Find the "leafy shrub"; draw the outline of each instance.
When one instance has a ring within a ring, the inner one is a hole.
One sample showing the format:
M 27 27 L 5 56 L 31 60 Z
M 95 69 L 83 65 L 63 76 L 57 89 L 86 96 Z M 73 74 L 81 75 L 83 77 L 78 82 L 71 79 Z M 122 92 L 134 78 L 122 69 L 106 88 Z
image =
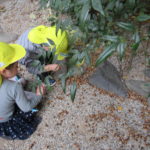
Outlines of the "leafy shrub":
M 104 47 L 102 53 L 100 53 L 95 63 L 96 67 L 97 66 L 104 61 L 109 57 L 113 55 L 117 56 L 120 66 L 120 70 L 123 76 L 123 70 L 127 69 L 131 66 L 133 58 L 137 54 L 140 44 L 145 41 L 149 42 L 150 33 L 150 29 L 148 26 L 150 17 L 149 13 L 150 7 L 150 0 L 40 0 L 41 8 L 50 7 L 53 11 L 53 16 L 48 18 L 51 23 L 57 25 L 57 28 L 61 28 L 69 31 L 70 46 L 70 50 L 68 56 L 69 62 L 71 63 L 70 68 L 71 70 L 73 67 L 72 63 L 76 64 L 80 64 L 84 59 L 88 66 L 91 62 L 90 54 L 97 49 L 102 45 Z M 149 61 L 149 55 L 147 51 L 148 45 L 144 43 L 143 51 L 146 57 Z

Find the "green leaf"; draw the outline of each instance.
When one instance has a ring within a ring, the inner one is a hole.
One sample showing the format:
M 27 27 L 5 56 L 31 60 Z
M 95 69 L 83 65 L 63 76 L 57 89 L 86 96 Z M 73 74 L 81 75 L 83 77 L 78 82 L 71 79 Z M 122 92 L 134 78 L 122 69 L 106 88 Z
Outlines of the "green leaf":
M 52 56 L 52 51 L 48 50 L 50 51 L 47 51 L 46 55 L 47 53 L 47 58 L 50 59 L 53 59 L 51 58 Z M 51 60 L 49 60 L 49 61 L 50 61 Z
M 115 11 L 117 12 L 115 13 L 120 13 L 122 11 L 123 7 L 123 3 L 118 0 L 119 1 L 116 1 L 115 7 L 116 7 Z
M 134 8 L 136 4 L 136 0 L 127 0 L 127 7 L 130 7 L 128 8 L 133 9 Z
M 48 41 L 49 46 L 54 45 L 55 45 L 54 41 L 50 40 L 52 39 L 47 39 Z
M 41 44 L 43 49 L 43 47 L 49 47 L 51 45 L 48 43 L 43 43 Z M 49 40 L 48 38 L 47 40 Z
M 86 3 L 88 3 L 89 0 L 80 0 L 76 1 L 77 6 L 78 5 L 82 5 Z
M 107 5 L 106 9 L 109 10 L 113 10 L 115 5 L 115 1 L 114 0 L 110 2 L 107 4 Z
M 86 64 L 89 65 L 91 64 L 91 58 L 87 51 L 85 51 L 85 56 Z
M 117 51 L 119 55 L 120 61 L 121 61 L 123 57 L 125 52 L 126 44 L 125 42 L 120 42 L 122 43 L 119 43 L 117 47 Z
M 85 53 L 83 52 L 81 53 L 79 53 L 78 56 L 78 60 L 83 60 L 84 56 L 85 58 Z
M 43 48 L 42 55 L 42 57 L 45 62 L 46 56 L 46 52 Z
M 105 48 L 105 49 L 100 55 L 96 61 L 96 67 L 100 64 L 110 56 L 112 55 L 116 48 L 116 44 L 113 44 L 109 46 Z
M 134 31 L 135 29 L 134 25 L 130 23 L 121 22 L 117 22 L 117 25 L 122 28 L 129 31 Z
M 93 9 L 97 10 L 101 15 L 105 16 L 104 10 L 103 9 L 101 0 L 92 0 L 92 5 Z
M 132 39 L 136 42 L 134 43 L 138 43 L 140 40 L 139 32 L 137 30 L 133 35 Z
M 51 91 L 52 90 L 52 86 L 51 85 L 47 85 L 46 88 L 47 91 Z
M 84 23 L 87 19 L 90 9 L 90 7 L 89 3 L 85 3 L 87 4 L 84 4 L 81 11 L 80 22 L 83 22 Z
M 98 31 L 99 27 L 98 26 L 97 20 L 93 21 L 94 20 L 90 20 L 87 25 L 89 27 L 87 28 L 94 32 L 97 31 Z
M 138 43 L 133 43 L 131 46 L 131 48 L 134 54 L 136 52 L 140 44 L 140 42 L 136 42 Z
M 74 67 L 70 67 L 72 68 L 69 68 L 69 70 L 66 75 L 67 78 L 73 76 L 74 72 Z
M 102 39 L 114 42 L 117 42 L 118 40 L 118 36 L 114 36 L 106 35 L 102 37 Z
M 55 8 L 61 10 L 61 7 L 60 7 L 62 3 L 60 0 L 55 0 Z
M 34 67 L 36 67 L 40 64 L 42 63 L 38 60 L 34 60 L 31 65 Z
M 57 35 L 59 30 L 61 26 L 61 25 L 59 21 L 56 26 L 56 37 Z
M 76 49 L 72 49 L 68 52 L 74 54 L 78 54 L 79 52 L 80 51 Z
M 73 65 L 76 64 L 78 58 L 77 55 L 73 55 L 71 59 L 69 59 L 69 65 Z
M 59 54 L 64 57 L 68 57 L 69 55 L 70 54 L 60 52 Z
M 71 99 L 73 103 L 75 98 L 77 86 L 75 82 L 71 85 L 70 94 L 71 92 Z
M 63 76 L 61 79 L 61 85 L 64 93 L 66 93 L 66 77 Z
M 149 20 L 150 19 L 150 15 L 146 14 L 141 14 L 136 18 L 138 22 L 139 20 L 140 22 Z

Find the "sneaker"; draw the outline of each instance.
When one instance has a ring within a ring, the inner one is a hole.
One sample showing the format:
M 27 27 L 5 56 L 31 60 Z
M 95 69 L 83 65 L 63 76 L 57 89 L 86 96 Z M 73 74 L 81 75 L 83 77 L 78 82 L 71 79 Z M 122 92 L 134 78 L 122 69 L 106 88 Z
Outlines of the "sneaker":
M 56 84 L 56 80 L 48 78 L 50 79 L 48 79 L 49 81 L 50 86 L 54 86 Z

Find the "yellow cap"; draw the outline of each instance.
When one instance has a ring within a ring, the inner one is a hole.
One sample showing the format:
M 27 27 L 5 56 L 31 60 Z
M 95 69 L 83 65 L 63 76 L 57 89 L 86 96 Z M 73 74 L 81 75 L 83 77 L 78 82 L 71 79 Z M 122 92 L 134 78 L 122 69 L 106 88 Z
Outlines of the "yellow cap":
M 24 48 L 20 45 L 16 44 L 9 44 L 2 42 L 0 42 L 0 70 L 2 70 L 8 66 L 9 65 L 19 60 L 25 56 L 26 52 Z
M 56 34 L 56 26 L 48 27 L 43 25 L 39 25 L 41 26 L 38 26 L 34 28 L 30 31 L 28 35 L 28 39 L 33 43 L 38 44 L 48 43 L 48 39 L 52 40 L 55 44 L 56 48 L 56 53 L 54 53 L 58 55 L 57 59 L 59 60 L 63 60 L 64 58 L 64 56 L 61 56 L 61 52 L 62 53 L 66 54 L 67 53 L 68 45 L 68 39 L 67 32 L 65 31 L 61 31 L 63 30 L 59 29 L 57 35 Z M 52 46 L 49 48 L 53 48 Z
M 0 42 L 0 70 L 2 70 L 11 64 L 17 61 L 25 56 L 26 52 L 24 48 L 20 45 L 16 44 L 9 44 L 2 42 Z M 0 86 L 2 82 L 2 78 L 0 74 Z

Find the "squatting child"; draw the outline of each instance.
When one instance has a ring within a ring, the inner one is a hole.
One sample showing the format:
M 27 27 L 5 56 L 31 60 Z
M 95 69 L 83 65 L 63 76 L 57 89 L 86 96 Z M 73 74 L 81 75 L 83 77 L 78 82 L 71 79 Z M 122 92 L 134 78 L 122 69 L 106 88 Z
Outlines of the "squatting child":
M 66 70 L 66 68 L 60 64 L 64 64 L 64 56 L 61 55 L 62 53 L 65 54 L 67 53 L 68 43 L 67 35 L 66 31 L 62 31 L 60 28 L 58 31 L 58 33 L 56 33 L 56 26 L 46 27 L 48 26 L 41 25 L 30 29 L 29 29 L 22 34 L 19 38 L 16 43 L 23 46 L 27 52 L 25 57 L 19 61 L 21 64 L 26 66 L 27 70 L 31 73 L 36 75 L 43 81 L 45 77 L 49 75 L 51 71 L 56 74 L 55 72 L 58 72 L 57 76 L 63 72 L 67 71 Z M 46 57 L 47 60 L 43 60 L 43 58 L 37 58 L 40 52 L 40 47 L 44 47 L 43 48 L 46 52 L 46 53 L 54 47 L 56 48 L 55 55 L 57 55 L 56 61 L 51 63 L 53 64 L 45 64 L 45 63 L 49 58 Z M 55 80 L 51 78 L 49 79 L 49 83 L 52 87 L 55 83 Z M 53 46 L 48 45 L 48 41 L 50 40 L 54 42 L 54 44 Z M 33 65 L 33 63 L 38 61 L 40 62 L 35 64 L 37 65 Z M 45 46 L 46 43 L 48 46 Z M 55 74 L 54 77 L 55 79 Z
M 25 92 L 21 84 L 17 82 L 11 81 L 8 79 L 14 77 L 17 73 L 18 63 L 17 61 L 24 57 L 26 53 L 25 49 L 21 46 L 17 44 L 9 44 L 2 42 L 0 42 L 0 137 L 7 139 L 18 139 L 22 140 L 26 139 L 35 131 L 37 127 L 40 122 L 40 120 L 38 116 L 36 116 L 35 112 L 31 111 L 42 99 L 42 95 L 45 94 L 45 87 L 43 84 L 42 86 L 37 88 L 36 94 L 31 92 Z

